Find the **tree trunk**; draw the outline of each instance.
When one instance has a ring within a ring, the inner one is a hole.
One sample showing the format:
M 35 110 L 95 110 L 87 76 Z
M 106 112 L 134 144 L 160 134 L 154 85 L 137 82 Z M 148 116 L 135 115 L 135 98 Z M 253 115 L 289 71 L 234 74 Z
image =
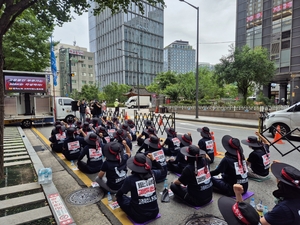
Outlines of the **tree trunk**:
M 4 133 L 4 83 L 3 70 L 4 60 L 2 44 L 3 36 L 0 36 L 0 179 L 3 179 L 4 177 L 4 137 L 3 139 Z

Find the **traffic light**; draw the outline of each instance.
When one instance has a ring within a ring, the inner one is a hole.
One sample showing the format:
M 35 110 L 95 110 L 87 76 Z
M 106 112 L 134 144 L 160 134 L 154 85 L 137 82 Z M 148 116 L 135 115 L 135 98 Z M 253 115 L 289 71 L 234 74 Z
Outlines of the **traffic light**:
M 74 77 L 76 75 L 73 73 L 71 73 L 71 77 Z

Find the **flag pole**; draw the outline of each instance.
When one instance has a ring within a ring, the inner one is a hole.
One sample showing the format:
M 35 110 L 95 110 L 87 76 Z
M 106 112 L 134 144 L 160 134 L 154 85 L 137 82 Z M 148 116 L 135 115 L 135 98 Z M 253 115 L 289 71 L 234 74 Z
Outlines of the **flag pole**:
M 54 76 L 52 60 L 52 51 L 54 52 L 52 40 L 52 34 L 51 36 L 50 51 L 50 58 L 51 64 L 51 68 L 53 79 L 52 86 L 53 84 L 53 109 L 54 121 L 54 125 L 55 123 L 57 118 L 56 107 L 56 102 L 55 87 L 54 78 L 55 80 Z

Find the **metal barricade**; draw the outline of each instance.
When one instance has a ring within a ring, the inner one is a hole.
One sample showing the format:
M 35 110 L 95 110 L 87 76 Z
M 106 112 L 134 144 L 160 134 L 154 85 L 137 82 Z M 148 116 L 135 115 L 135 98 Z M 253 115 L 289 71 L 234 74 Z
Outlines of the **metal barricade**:
M 156 131 L 161 133 L 161 135 L 163 135 L 165 131 L 165 128 L 168 128 L 173 127 L 175 130 L 175 112 L 169 114 L 171 115 L 159 114 L 155 114 L 154 112 L 144 113 L 138 113 L 137 110 L 134 110 L 134 122 L 136 126 L 137 131 L 138 131 L 141 133 L 145 128 L 145 120 L 151 120 L 154 125 L 156 129 Z

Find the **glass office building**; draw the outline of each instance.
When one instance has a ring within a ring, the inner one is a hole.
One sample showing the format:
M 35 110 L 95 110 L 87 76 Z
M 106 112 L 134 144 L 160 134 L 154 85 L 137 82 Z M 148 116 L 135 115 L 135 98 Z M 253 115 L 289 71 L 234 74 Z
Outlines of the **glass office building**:
M 263 46 L 269 50 L 271 59 L 275 62 L 277 69 L 276 74 L 272 83 L 276 83 L 280 84 L 279 99 L 290 99 L 291 104 L 300 100 L 300 89 L 298 88 L 300 85 L 300 0 L 237 0 L 236 39 L 236 46 L 240 47 L 246 44 L 253 48 L 257 46 Z M 271 97 L 271 82 L 269 86 L 264 87 L 264 93 L 266 96 Z M 289 83 L 291 89 L 289 98 L 287 95 L 287 87 Z
M 150 84 L 158 73 L 163 72 L 163 29 L 163 10 L 160 6 L 155 6 L 142 2 L 144 6 L 144 14 L 141 13 L 136 5 L 132 3 L 128 9 L 128 13 L 119 12 L 113 16 L 108 8 L 97 16 L 93 16 L 91 10 L 89 13 L 89 28 L 90 50 L 95 52 L 96 81 L 101 89 L 112 82 L 134 86 L 140 85 L 145 86 Z
M 171 71 L 179 73 L 187 73 L 193 71 L 195 71 L 196 60 L 195 59 L 196 52 L 189 43 L 190 42 L 186 41 L 177 40 L 164 48 L 164 71 Z

